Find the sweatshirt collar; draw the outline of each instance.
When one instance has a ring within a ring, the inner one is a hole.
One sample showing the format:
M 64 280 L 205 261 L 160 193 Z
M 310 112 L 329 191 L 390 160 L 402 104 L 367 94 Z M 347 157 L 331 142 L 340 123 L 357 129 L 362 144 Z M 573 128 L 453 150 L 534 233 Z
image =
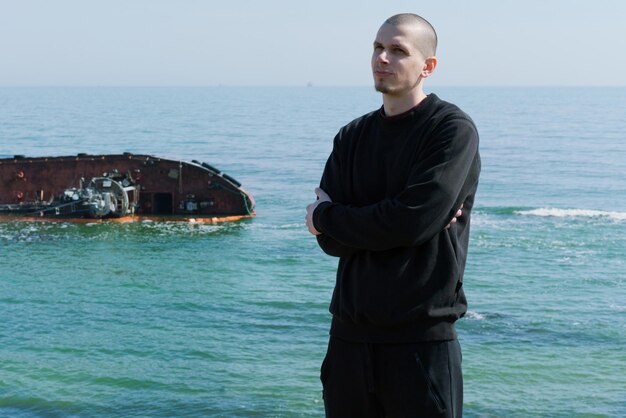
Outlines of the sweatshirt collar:
M 437 96 L 431 93 L 424 99 L 415 106 L 408 110 L 402 113 L 395 115 L 391 116 L 387 116 L 384 111 L 384 106 L 381 106 L 379 113 L 380 117 L 385 121 L 390 121 L 388 122 L 397 121 L 403 119 L 408 116 L 412 114 L 419 108 L 420 110 L 426 107 L 426 103 L 432 101 Z

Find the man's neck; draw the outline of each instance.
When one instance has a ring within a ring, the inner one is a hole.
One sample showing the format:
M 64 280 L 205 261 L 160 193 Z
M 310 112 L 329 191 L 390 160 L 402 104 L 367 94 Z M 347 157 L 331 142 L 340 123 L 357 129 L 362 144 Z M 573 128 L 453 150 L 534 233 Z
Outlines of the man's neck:
M 386 116 L 394 116 L 405 112 L 415 107 L 428 96 L 420 89 L 413 94 L 402 96 L 396 96 L 387 94 L 383 94 L 383 106 Z

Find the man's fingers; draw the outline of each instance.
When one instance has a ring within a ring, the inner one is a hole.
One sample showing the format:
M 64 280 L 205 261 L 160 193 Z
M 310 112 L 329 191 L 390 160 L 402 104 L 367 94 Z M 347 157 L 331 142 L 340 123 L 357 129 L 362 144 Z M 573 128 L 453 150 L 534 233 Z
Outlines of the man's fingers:
M 461 205 L 454 216 L 456 218 L 461 217 L 463 213 L 462 211 L 463 207 L 463 204 L 461 204 Z
M 462 213 L 463 204 L 461 204 L 460 208 L 459 208 L 450 222 L 446 227 L 446 229 L 448 229 L 452 226 L 451 225 L 457 222 L 457 218 L 459 218 L 462 216 L 463 212 Z
M 318 198 L 319 199 L 324 200 L 331 201 L 330 196 L 322 189 L 318 187 L 314 190 Z

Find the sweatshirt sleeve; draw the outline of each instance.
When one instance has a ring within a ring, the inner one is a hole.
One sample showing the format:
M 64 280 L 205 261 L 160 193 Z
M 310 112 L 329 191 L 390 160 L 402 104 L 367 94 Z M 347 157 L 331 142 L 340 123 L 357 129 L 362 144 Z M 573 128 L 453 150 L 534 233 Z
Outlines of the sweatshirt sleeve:
M 344 245 L 340 243 L 328 235 L 324 234 L 316 236 L 318 244 L 323 251 L 327 254 L 331 256 L 338 257 L 346 257 L 358 251 L 358 249 Z
M 478 180 L 479 163 L 478 150 L 478 134 L 472 122 L 461 117 L 441 122 L 430 136 L 429 143 L 414 161 L 406 186 L 398 195 L 367 206 L 359 207 L 333 202 L 319 205 L 313 215 L 313 222 L 317 229 L 343 246 L 356 249 L 380 251 L 398 247 L 405 247 L 419 245 L 429 240 L 444 229 Z
M 340 131 L 334 139 L 333 150 L 327 161 L 320 183 L 320 187 L 330 196 L 333 201 L 343 201 L 343 196 L 341 184 L 341 153 L 340 149 L 341 133 Z M 318 244 L 326 254 L 337 257 L 343 257 L 351 255 L 359 249 L 341 243 L 329 235 L 323 233 L 316 236 Z M 327 204 L 329 204 L 323 201 L 316 209 Z

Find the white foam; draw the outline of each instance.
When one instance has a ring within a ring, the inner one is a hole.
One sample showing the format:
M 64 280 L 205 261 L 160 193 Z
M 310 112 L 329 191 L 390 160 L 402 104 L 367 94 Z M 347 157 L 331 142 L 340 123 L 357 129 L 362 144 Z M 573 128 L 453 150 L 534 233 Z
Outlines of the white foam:
M 573 217 L 584 218 L 606 218 L 618 221 L 626 221 L 626 212 L 608 211 L 581 209 L 571 209 L 549 208 L 540 208 L 531 210 L 515 211 L 516 214 L 522 215 L 546 217 L 552 217 L 569 218 Z
M 474 311 L 468 311 L 466 314 L 466 318 L 472 320 L 476 320 L 480 321 L 485 319 L 485 317 L 484 315 Z

